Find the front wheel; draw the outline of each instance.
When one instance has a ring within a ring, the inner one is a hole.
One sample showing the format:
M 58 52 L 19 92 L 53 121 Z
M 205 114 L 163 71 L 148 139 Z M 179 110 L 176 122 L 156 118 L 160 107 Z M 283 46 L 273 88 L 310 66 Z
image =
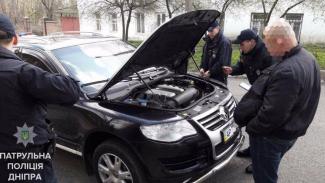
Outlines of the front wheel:
M 145 178 L 140 164 L 137 159 L 131 151 L 122 144 L 115 141 L 106 141 L 98 146 L 95 151 L 93 157 L 93 166 L 95 170 L 97 181 L 101 183 L 146 183 Z

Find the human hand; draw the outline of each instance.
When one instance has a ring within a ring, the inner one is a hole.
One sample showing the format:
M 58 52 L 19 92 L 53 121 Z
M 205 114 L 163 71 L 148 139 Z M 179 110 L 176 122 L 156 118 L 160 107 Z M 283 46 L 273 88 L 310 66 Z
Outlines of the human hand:
M 209 78 L 211 76 L 210 71 L 206 71 L 203 76 L 205 78 Z
M 200 76 L 202 76 L 203 78 L 205 71 L 204 73 L 204 69 L 202 67 L 199 72 L 200 72 Z
M 223 68 L 223 72 L 227 75 L 230 75 L 231 74 L 233 70 L 232 71 L 232 67 L 226 66 L 221 67 Z

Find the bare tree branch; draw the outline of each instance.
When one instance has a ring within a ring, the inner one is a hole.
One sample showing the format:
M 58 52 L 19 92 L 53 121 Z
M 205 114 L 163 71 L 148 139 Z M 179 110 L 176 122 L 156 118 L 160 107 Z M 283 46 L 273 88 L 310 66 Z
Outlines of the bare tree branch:
M 221 9 L 221 14 L 219 18 L 220 23 L 222 30 L 224 26 L 224 24 L 225 14 L 233 3 L 237 2 L 238 3 L 241 1 L 239 0 L 225 0 L 223 1 L 219 0 L 215 0 L 214 3 L 216 7 Z
M 175 13 L 181 10 L 182 9 L 186 10 L 185 9 L 185 1 L 183 0 L 165 0 L 163 1 L 159 1 L 164 3 L 160 3 L 163 5 L 161 6 L 165 6 L 167 10 L 168 16 L 170 18 L 172 18 L 174 14 Z M 158 0 L 157 2 L 159 2 Z
M 266 20 L 267 14 L 264 0 L 261 0 L 263 8 L 264 16 L 264 25 L 266 25 Z
M 129 29 L 130 24 L 134 10 L 138 9 L 142 9 L 143 10 L 148 8 L 153 7 L 158 0 L 99 0 L 90 2 L 86 0 L 83 0 L 84 4 L 83 3 L 84 12 L 92 14 L 100 12 L 102 13 L 106 13 L 112 11 L 120 14 L 122 20 L 121 25 L 122 23 L 122 40 L 124 41 L 128 41 L 128 37 Z
M 287 8 L 284 13 L 280 16 L 282 18 L 293 8 L 304 2 L 306 0 L 302 0 L 298 2 Z
M 171 13 L 169 2 L 171 0 L 165 0 L 167 10 L 169 18 L 172 18 L 172 11 Z
M 267 16 L 267 18 L 265 22 L 265 27 L 267 25 L 270 19 L 274 9 L 276 6 L 278 2 L 278 0 L 275 0 Z
M 53 4 L 54 6 L 54 1 L 56 2 L 56 0 L 44 0 L 40 0 L 41 3 L 45 9 L 47 17 L 47 18 L 52 19 L 54 18 L 54 8 Z

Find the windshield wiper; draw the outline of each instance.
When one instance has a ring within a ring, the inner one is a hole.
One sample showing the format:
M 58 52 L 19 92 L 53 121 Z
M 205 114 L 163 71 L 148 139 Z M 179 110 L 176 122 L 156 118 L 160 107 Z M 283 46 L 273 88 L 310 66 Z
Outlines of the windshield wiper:
M 134 50 L 130 50 L 126 51 L 114 54 L 110 55 L 107 55 L 95 56 L 95 58 L 99 58 L 108 57 L 121 55 L 134 52 Z
M 136 50 L 129 50 L 127 51 L 114 54 L 113 55 L 113 56 L 117 56 L 120 55 L 134 52 Z
M 107 79 L 105 80 L 103 80 L 91 82 L 87 83 L 81 84 L 81 87 L 92 85 L 101 83 L 110 81 Z

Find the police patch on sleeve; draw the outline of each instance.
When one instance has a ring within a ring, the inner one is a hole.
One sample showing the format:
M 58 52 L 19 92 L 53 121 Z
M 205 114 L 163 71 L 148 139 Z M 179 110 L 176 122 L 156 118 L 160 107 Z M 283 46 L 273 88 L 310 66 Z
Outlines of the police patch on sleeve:
M 17 144 L 21 143 L 26 147 L 30 142 L 30 144 L 34 144 L 34 138 L 38 135 L 33 132 L 34 128 L 35 127 L 28 127 L 26 123 L 24 123 L 23 127 L 17 127 L 17 131 L 14 135 L 17 139 Z

